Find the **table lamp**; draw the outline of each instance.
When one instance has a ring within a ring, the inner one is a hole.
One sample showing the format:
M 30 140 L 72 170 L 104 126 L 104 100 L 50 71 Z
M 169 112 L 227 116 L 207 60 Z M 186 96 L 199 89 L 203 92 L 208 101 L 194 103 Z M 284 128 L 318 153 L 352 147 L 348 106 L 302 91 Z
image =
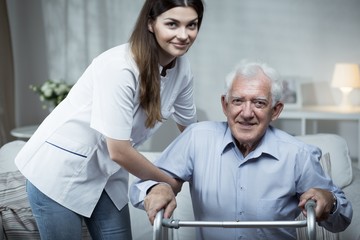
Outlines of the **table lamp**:
M 355 88 L 360 88 L 360 78 L 359 65 L 357 64 L 343 63 L 339 63 L 335 65 L 331 87 L 335 87 L 340 89 L 342 93 L 342 99 L 341 106 L 344 107 L 351 107 L 351 105 L 348 98 L 349 93 Z

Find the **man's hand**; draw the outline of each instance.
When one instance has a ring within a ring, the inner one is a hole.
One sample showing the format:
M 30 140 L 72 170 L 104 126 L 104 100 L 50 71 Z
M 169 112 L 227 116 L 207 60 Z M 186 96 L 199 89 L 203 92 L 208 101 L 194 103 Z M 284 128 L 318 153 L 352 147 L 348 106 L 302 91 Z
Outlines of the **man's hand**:
M 311 199 L 315 201 L 316 203 L 315 214 L 316 212 L 316 220 L 318 221 L 322 221 L 327 219 L 334 205 L 335 201 L 331 192 L 327 190 L 316 188 L 311 188 L 300 196 L 300 201 L 298 206 L 302 209 L 304 215 L 306 216 L 306 212 L 304 208 L 306 202 Z
M 169 185 L 161 183 L 151 188 L 150 192 L 147 195 L 144 200 L 144 206 L 148 216 L 149 220 L 153 226 L 153 224 L 157 213 L 158 212 L 162 209 L 164 209 L 164 218 L 170 218 L 173 212 L 177 205 L 176 202 L 175 195 L 172 189 Z

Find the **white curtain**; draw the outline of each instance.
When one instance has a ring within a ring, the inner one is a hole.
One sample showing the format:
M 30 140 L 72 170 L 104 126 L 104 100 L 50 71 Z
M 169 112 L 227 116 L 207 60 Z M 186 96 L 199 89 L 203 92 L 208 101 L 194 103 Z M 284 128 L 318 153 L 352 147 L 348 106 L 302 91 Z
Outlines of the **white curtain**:
M 46 48 L 48 63 L 49 78 L 55 80 L 62 80 L 69 83 L 74 83 L 90 63 L 92 59 L 102 52 L 114 46 L 127 42 L 134 25 L 144 0 L 108 0 L 104 1 L 92 0 L 60 0 L 54 1 L 42 0 L 45 28 Z
M 10 131 L 14 126 L 14 80 L 13 63 L 13 59 L 11 47 L 11 41 L 10 32 L 7 9 L 6 0 L 0 0 L 0 147 L 4 144 L 13 139 L 10 135 Z

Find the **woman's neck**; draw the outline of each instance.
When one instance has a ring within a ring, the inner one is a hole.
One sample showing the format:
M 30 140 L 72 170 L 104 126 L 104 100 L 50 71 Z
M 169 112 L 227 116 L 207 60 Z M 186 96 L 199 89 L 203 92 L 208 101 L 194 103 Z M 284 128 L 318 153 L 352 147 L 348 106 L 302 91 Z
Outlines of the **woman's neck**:
M 173 68 L 175 64 L 176 60 L 176 58 L 174 59 L 166 65 L 165 66 L 164 65 L 160 74 L 162 76 L 166 76 L 166 71 L 169 69 Z

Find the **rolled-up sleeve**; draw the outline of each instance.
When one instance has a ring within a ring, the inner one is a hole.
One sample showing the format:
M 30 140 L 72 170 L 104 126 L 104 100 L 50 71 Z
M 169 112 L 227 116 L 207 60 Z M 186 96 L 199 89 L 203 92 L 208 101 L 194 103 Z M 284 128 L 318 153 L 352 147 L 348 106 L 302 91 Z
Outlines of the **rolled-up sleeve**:
M 134 207 L 139 208 L 144 210 L 144 208 L 143 201 L 145 197 L 148 190 L 149 189 L 153 186 L 157 184 L 158 184 L 158 182 L 150 180 L 144 181 L 139 180 L 141 179 L 137 179 L 135 180 L 134 180 L 130 187 L 129 191 L 130 201 Z
M 350 224 L 352 219 L 353 213 L 352 205 L 350 201 L 347 200 L 343 191 L 339 189 L 335 189 L 333 192 L 335 195 L 337 199 L 337 207 L 334 213 L 330 214 L 328 220 L 319 222 L 319 225 L 322 226 L 328 230 L 332 232 L 340 232 L 345 230 Z
M 310 148 L 313 150 L 302 152 L 306 154 L 301 157 L 303 159 L 308 159 L 305 161 L 297 161 L 305 163 L 302 167 L 301 176 L 299 183 L 300 189 L 302 189 L 301 192 L 303 192 L 311 188 L 319 188 L 326 189 L 334 193 L 337 198 L 337 208 L 335 212 L 329 216 L 328 220 L 319 222 L 319 225 L 332 232 L 339 232 L 344 230 L 350 225 L 353 213 L 352 205 L 346 198 L 344 193 L 341 189 L 337 187 L 329 177 L 325 175 L 319 162 L 321 155 L 320 149 L 316 148 Z

